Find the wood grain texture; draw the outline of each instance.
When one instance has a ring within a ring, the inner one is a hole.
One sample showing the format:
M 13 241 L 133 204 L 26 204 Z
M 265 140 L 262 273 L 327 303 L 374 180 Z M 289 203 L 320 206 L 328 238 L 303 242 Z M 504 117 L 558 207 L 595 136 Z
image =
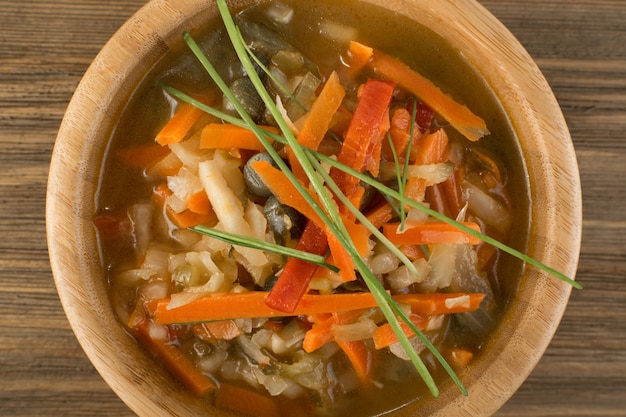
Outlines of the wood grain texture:
M 76 0 L 18 1 L 0 0 L 0 235 L 0 355 L 0 416 L 129 416 L 133 415 L 100 378 L 78 345 L 63 313 L 51 276 L 46 249 L 44 219 L 45 192 L 49 160 L 56 132 L 68 102 L 82 74 L 105 42 L 126 19 L 145 3 L 137 0 L 85 2 Z M 626 2 L 619 0 L 482 0 L 482 4 L 503 21 L 536 60 L 560 102 L 574 142 L 581 173 L 584 219 L 582 251 L 577 278 L 586 289 L 574 292 L 558 332 L 533 374 L 496 416 L 626 416 L 626 240 L 626 185 L 626 138 Z

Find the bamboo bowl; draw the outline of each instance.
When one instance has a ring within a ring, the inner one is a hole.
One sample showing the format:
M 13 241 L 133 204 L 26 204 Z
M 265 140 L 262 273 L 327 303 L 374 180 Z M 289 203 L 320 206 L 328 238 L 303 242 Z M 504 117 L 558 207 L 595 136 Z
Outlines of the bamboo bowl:
M 183 29 L 196 27 L 218 12 L 211 1 L 185 0 L 154 0 L 146 5 L 121 28 L 106 45 L 87 71 L 69 106 L 58 134 L 50 167 L 46 213 L 50 260 L 59 295 L 70 324 L 87 355 L 108 384 L 131 409 L 141 416 L 168 416 L 207 415 L 206 406 L 178 386 L 128 335 L 116 319 L 108 299 L 92 221 L 100 164 L 110 132 L 128 97 L 150 67 L 166 52 Z M 465 55 L 491 86 L 509 117 L 518 138 L 527 169 L 531 198 L 531 216 L 528 255 L 570 276 L 575 275 L 581 238 L 581 193 L 576 159 L 570 137 L 560 109 L 547 83 L 528 54 L 500 22 L 473 0 L 440 0 L 388 1 L 365 0 L 395 11 L 433 29 Z M 570 295 L 571 287 L 548 277 L 533 268 L 525 268 L 519 289 L 500 327 L 491 338 L 485 351 L 464 378 L 470 396 L 462 397 L 454 386 L 447 386 L 438 398 L 407 406 L 393 415 L 486 416 L 495 413 L 521 385 L 540 359 L 558 326 Z M 232 414 L 212 409 L 208 415 L 223 416 Z

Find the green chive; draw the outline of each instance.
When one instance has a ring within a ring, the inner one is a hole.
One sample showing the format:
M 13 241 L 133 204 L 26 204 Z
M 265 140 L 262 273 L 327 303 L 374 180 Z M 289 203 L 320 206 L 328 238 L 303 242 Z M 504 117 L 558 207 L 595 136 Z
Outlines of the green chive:
M 325 257 L 307 252 L 287 247 L 266 241 L 246 236 L 235 234 L 209 227 L 198 225 L 188 229 L 193 231 L 237 246 L 241 246 L 260 250 L 298 259 L 321 266 L 335 272 L 339 272 L 338 268 L 325 262 Z

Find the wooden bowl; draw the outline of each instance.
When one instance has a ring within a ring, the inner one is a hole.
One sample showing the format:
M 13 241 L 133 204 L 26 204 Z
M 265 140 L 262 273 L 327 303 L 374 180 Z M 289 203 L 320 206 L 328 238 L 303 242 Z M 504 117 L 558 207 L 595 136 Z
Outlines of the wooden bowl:
M 87 71 L 68 108 L 58 135 L 51 163 L 47 199 L 47 231 L 52 269 L 60 298 L 75 334 L 93 364 L 109 385 L 132 410 L 143 416 L 177 415 L 206 415 L 206 406 L 184 390 L 135 343 L 115 318 L 108 298 L 92 220 L 95 211 L 94 196 L 98 184 L 102 157 L 111 131 L 131 92 L 150 68 L 179 38 L 182 30 L 196 27 L 218 12 L 213 2 L 193 0 L 156 0 L 147 4 L 112 37 Z M 364 0 L 395 11 L 431 28 L 447 40 L 473 64 L 497 95 L 515 130 L 526 164 L 531 196 L 531 219 L 528 254 L 570 276 L 575 275 L 581 236 L 581 196 L 577 165 L 570 137 L 560 109 L 548 85 L 529 55 L 500 22 L 473 0 L 441 0 Z M 555 332 L 566 306 L 571 287 L 527 266 L 521 278 L 521 284 L 501 325 L 489 341 L 484 352 L 463 378 L 470 395 L 464 398 L 453 386 L 446 386 L 438 398 L 413 404 L 398 411 L 396 415 L 481 416 L 493 414 L 519 387 L 540 359 Z M 212 410 L 210 416 L 232 415 L 224 411 Z

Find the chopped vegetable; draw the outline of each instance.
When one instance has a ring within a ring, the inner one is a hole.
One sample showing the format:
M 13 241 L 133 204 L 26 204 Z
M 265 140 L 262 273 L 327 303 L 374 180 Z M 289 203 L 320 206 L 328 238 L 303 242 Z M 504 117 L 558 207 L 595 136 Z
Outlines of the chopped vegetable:
M 210 123 L 202 129 L 200 145 L 200 149 L 207 149 L 228 148 L 252 150 L 261 151 L 266 150 L 253 131 L 232 124 L 216 123 Z M 277 129 L 270 126 L 262 126 L 261 128 L 266 131 L 276 133 Z
M 341 103 L 345 94 L 345 90 L 339 82 L 337 74 L 334 71 L 329 77 L 316 100 L 307 114 L 304 123 L 297 136 L 297 140 L 302 146 L 316 151 L 328 130 L 333 118 Z M 306 176 L 299 162 L 289 147 L 287 152 L 291 168 L 298 179 L 305 182 Z
M 389 128 L 389 105 L 394 89 L 394 84 L 376 80 L 367 80 L 361 92 L 357 106 L 344 139 L 342 147 L 338 156 L 338 161 L 360 172 L 367 170 L 373 175 L 377 176 L 382 148 L 382 142 L 386 132 Z M 334 170 L 331 175 L 346 197 L 350 198 L 355 194 L 358 184 L 358 179 L 342 171 Z
M 193 126 L 204 114 L 201 110 L 190 104 L 182 102 L 174 115 L 155 137 L 156 142 L 161 145 L 167 145 L 180 142 L 185 138 Z
M 161 205 L 166 211 L 169 217 L 175 224 L 181 228 L 186 228 L 195 226 L 201 224 L 212 225 L 216 223 L 217 219 L 215 213 L 211 210 L 207 209 L 207 213 L 199 213 L 195 212 L 190 209 L 184 210 L 180 212 L 176 212 L 172 207 L 166 204 L 166 200 L 172 193 L 169 189 L 166 184 L 158 184 L 153 191 L 153 199 Z M 197 206 L 196 209 L 200 209 Z
M 375 50 L 369 64 L 374 71 L 381 76 L 398 84 L 422 100 L 451 124 L 457 130 L 470 140 L 475 141 L 489 133 L 484 120 L 472 113 L 468 108 L 457 102 L 443 92 L 429 80 L 418 73 L 399 60 Z
M 290 258 L 286 263 L 276 282 L 272 288 L 265 301 L 268 306 L 274 309 L 286 312 L 291 313 L 295 310 L 302 297 L 308 289 L 309 283 L 317 270 L 318 266 L 295 258 Z M 328 248 L 325 231 L 321 229 L 313 222 L 308 222 L 302 235 L 297 244 L 296 249 L 301 251 L 308 252 L 319 255 L 325 254 Z
M 303 295 L 297 307 L 289 313 L 271 308 L 265 303 L 268 292 L 260 291 L 251 291 L 239 293 L 215 293 L 195 300 L 182 306 L 168 309 L 169 299 L 163 299 L 151 304 L 150 308 L 157 324 L 191 323 L 243 318 L 282 317 L 289 316 L 312 315 L 376 307 L 378 303 L 370 292 L 341 293 L 324 295 L 317 295 L 307 294 Z M 485 295 L 428 293 L 426 294 L 412 294 L 392 296 L 395 301 L 410 305 L 413 312 L 423 314 L 441 314 L 470 311 L 478 307 Z
M 381 349 L 398 342 L 398 338 L 395 332 L 388 323 L 384 323 L 375 330 L 372 337 L 376 349 Z M 425 329 L 429 321 L 429 317 L 411 313 L 410 318 L 413 324 L 421 330 Z M 402 329 L 407 336 L 412 336 L 414 333 L 412 329 L 405 323 L 401 323 Z
M 477 244 L 481 242 L 480 240 L 455 227 L 443 222 L 428 222 L 419 224 L 408 224 L 404 231 L 399 231 L 400 224 L 396 223 L 388 223 L 383 226 L 383 233 L 390 241 L 397 245 L 426 245 L 443 243 L 466 244 Z M 479 225 L 472 222 L 466 222 L 464 225 L 478 232 L 480 231 Z
M 335 312 L 326 317 L 318 317 L 323 315 L 316 315 L 318 320 L 314 322 L 310 330 L 307 331 L 304 338 L 302 347 L 307 352 L 312 352 L 318 349 L 324 345 L 334 340 L 333 327 L 338 324 L 344 324 L 352 322 L 363 314 L 366 311 L 362 309 L 354 309 L 356 310 L 341 311 Z

